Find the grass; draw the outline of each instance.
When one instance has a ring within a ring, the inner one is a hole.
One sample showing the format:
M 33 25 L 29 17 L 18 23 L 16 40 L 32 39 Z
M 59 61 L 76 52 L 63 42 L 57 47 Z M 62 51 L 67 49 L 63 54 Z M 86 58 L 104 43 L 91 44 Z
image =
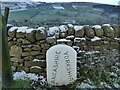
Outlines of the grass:
M 14 79 L 11 85 L 12 86 L 7 87 L 7 89 L 24 89 L 31 88 L 30 84 L 31 82 L 32 81 L 24 80 L 25 81 L 22 80 L 16 81 Z M 6 89 L 6 88 L 5 87 L 5 89 Z

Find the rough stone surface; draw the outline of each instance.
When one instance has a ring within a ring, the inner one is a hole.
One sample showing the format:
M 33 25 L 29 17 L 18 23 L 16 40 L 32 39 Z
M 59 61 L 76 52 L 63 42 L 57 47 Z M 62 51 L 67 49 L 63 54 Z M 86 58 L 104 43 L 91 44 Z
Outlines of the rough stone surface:
M 37 30 L 35 36 L 36 36 L 36 40 L 44 40 L 47 36 L 48 35 L 40 30 Z
M 68 27 L 68 32 L 67 32 L 69 37 L 69 35 L 74 35 L 75 30 L 74 29 L 73 27 Z
M 120 27 L 116 25 L 113 25 L 112 28 L 113 28 L 115 33 L 115 37 L 120 37 Z
M 93 38 L 95 34 L 94 31 L 91 26 L 86 26 L 84 27 L 85 31 L 85 35 L 89 38 Z
M 30 72 L 33 73 L 39 73 L 43 72 L 43 69 L 37 68 L 30 68 Z
M 26 33 L 26 37 L 30 42 L 34 43 L 35 41 L 35 31 L 30 32 L 32 33 Z
M 114 49 L 118 50 L 120 46 L 120 26 L 116 25 L 111 25 L 113 26 L 108 25 L 104 25 L 100 26 L 101 25 L 87 26 L 78 26 L 69 24 L 68 26 L 66 25 L 63 25 L 52 28 L 50 32 L 48 31 L 47 30 L 48 28 L 45 29 L 44 27 L 37 29 L 31 29 L 28 31 L 27 27 L 18 27 L 18 30 L 14 31 L 15 30 L 10 30 L 14 32 L 9 32 L 9 29 L 8 32 L 8 44 L 10 52 L 11 59 L 11 63 L 12 69 L 14 72 L 24 70 L 29 73 L 30 72 L 30 68 L 34 65 L 39 66 L 42 70 L 41 74 L 38 69 L 37 71 L 36 69 L 37 74 L 44 75 L 46 76 L 46 53 L 49 48 L 57 44 L 61 44 L 68 45 L 74 48 L 78 53 L 80 57 L 77 58 L 77 60 L 86 60 L 87 57 L 83 54 L 82 50 L 85 53 L 89 51 L 100 51 L 100 53 L 104 53 L 105 50 L 112 51 L 110 50 Z M 41 61 L 37 62 L 33 62 L 34 59 L 38 59 Z
M 84 28 L 82 28 L 78 30 L 75 30 L 75 36 L 78 37 L 84 37 L 84 33 L 85 34 Z
M 46 41 L 48 44 L 55 43 L 57 42 L 55 41 L 57 41 L 55 37 L 48 37 L 47 36 Z
M 15 37 L 16 34 L 16 30 L 12 31 L 8 31 L 9 38 L 10 36 L 11 38 Z
M 30 56 L 31 54 L 31 52 L 24 52 L 23 51 L 22 56 Z
M 38 45 L 33 45 L 32 48 L 32 50 L 37 51 L 41 50 L 41 47 Z
M 41 54 L 40 53 L 40 51 L 31 51 L 31 55 L 34 56 Z
M 113 38 L 114 36 L 114 31 L 112 27 L 106 26 L 102 26 L 104 33 L 105 36 L 108 37 Z
M 33 59 L 33 57 L 31 56 L 27 56 L 23 58 L 25 61 L 32 61 Z
M 103 29 L 101 28 L 95 28 L 94 26 L 93 30 L 94 28 L 95 34 L 96 36 L 101 37 L 104 35 Z
M 10 48 L 10 56 L 15 56 L 13 57 L 21 58 L 22 52 L 22 48 L 18 46 L 14 45 Z
M 16 63 L 20 62 L 24 62 L 24 60 L 19 58 L 11 58 L 11 61 Z
M 17 32 L 16 35 L 17 38 L 24 38 L 25 37 L 25 33 L 21 32 Z

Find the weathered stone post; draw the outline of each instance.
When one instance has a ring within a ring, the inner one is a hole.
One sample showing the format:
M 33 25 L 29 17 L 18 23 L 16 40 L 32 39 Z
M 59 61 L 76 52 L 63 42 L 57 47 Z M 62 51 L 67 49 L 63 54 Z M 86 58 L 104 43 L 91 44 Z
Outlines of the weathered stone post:
M 56 45 L 52 47 L 48 50 L 46 55 L 47 63 L 47 82 L 51 85 L 57 86 L 66 85 L 70 84 L 76 80 L 77 72 L 76 67 L 77 69 L 76 65 L 77 61 L 76 62 L 77 57 L 77 53 L 76 52 L 72 47 L 65 45 L 59 44 L 61 45 Z

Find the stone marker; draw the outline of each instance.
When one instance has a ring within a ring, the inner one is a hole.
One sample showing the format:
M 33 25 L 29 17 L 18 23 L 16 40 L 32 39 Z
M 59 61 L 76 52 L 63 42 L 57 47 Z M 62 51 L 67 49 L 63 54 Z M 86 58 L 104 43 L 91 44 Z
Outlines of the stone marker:
M 76 62 L 77 54 L 75 50 L 71 47 L 66 45 L 58 44 L 60 45 L 56 45 L 52 47 L 48 50 L 46 55 L 47 63 L 47 82 L 51 85 L 56 85 L 54 86 L 58 85 L 56 86 L 66 85 L 71 83 L 76 80 L 77 71 L 76 70 Z

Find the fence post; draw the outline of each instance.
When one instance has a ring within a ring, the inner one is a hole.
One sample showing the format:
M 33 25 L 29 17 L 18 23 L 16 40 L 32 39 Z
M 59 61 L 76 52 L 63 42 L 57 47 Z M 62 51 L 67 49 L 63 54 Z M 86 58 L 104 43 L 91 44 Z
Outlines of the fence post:
M 6 7 L 4 13 L 4 15 L 2 19 L 2 83 L 4 88 L 5 86 L 5 88 L 10 86 L 12 81 L 12 75 L 10 61 L 10 56 L 9 52 L 8 43 L 7 28 L 7 23 L 9 12 L 9 8 Z

